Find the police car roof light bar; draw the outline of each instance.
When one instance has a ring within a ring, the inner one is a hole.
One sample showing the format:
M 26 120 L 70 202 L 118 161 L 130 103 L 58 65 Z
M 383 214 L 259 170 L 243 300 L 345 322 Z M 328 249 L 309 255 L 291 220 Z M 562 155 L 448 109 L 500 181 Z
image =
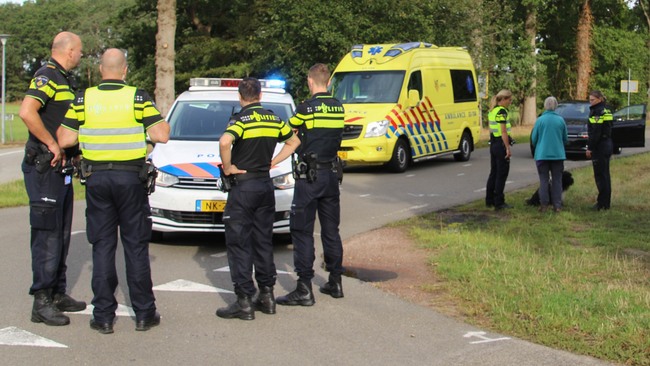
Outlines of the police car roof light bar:
M 190 89 L 202 88 L 237 88 L 242 80 L 243 79 L 227 78 L 190 78 Z M 274 92 L 285 93 L 286 82 L 284 80 L 274 79 L 260 79 L 261 86 L 268 91 Z

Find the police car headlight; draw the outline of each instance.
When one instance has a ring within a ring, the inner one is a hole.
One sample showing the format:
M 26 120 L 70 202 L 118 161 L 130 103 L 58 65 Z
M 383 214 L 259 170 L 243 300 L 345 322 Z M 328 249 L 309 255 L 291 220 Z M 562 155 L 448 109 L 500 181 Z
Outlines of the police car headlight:
M 275 189 L 285 190 L 294 188 L 295 184 L 295 181 L 292 173 L 288 173 L 283 175 L 277 176 L 272 179 Z
M 156 184 L 157 186 L 166 187 L 172 186 L 178 183 L 179 183 L 179 178 L 175 176 L 161 171 L 159 171 L 156 180 Z
M 382 121 L 378 121 L 369 123 L 366 129 L 366 133 L 365 136 L 366 138 L 371 137 L 376 137 L 383 136 L 386 132 L 388 128 L 389 124 L 389 120 L 380 120 Z

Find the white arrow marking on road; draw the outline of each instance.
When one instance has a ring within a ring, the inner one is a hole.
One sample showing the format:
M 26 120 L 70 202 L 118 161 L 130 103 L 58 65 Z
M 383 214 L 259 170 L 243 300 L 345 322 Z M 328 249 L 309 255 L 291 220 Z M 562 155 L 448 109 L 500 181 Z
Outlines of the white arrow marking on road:
M 225 266 L 225 267 L 218 268 L 213 270 L 215 272 L 230 272 L 229 266 Z M 280 274 L 292 274 L 292 273 L 285 271 L 280 270 L 276 270 L 277 273 Z
M 124 316 L 135 317 L 135 314 L 132 308 L 128 306 L 120 304 L 119 303 L 115 313 L 116 316 Z M 94 307 L 93 305 L 88 305 L 85 310 L 79 312 L 69 313 L 70 314 L 77 314 L 92 315 Z
M 19 346 L 35 346 L 40 347 L 63 348 L 69 348 L 67 346 L 29 332 L 12 326 L 6 328 L 0 329 L 0 345 Z
M 194 282 L 186 280 L 180 279 L 161 285 L 157 286 L 152 289 L 162 291 L 189 292 L 197 292 L 220 293 L 234 293 L 231 291 Z
M 482 339 L 479 341 L 475 341 L 469 343 L 471 344 L 476 344 L 492 342 L 512 339 L 508 337 L 494 338 L 490 338 L 485 336 L 486 332 L 480 331 L 475 331 L 473 332 L 468 332 L 462 337 L 467 338 L 476 337 Z

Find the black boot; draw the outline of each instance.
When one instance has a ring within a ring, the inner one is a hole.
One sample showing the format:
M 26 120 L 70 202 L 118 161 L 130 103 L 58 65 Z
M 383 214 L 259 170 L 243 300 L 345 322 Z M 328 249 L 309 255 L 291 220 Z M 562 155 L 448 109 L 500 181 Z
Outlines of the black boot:
M 311 306 L 315 304 L 315 301 L 311 286 L 311 282 L 304 281 L 298 280 L 297 283 L 296 289 L 288 294 L 277 298 L 277 303 L 281 305 L 292 305 Z
M 47 325 L 54 326 L 62 326 L 70 323 L 70 319 L 56 308 L 51 299 L 51 289 L 42 289 L 44 290 L 39 290 L 34 293 L 34 300 L 31 318 L 31 321 L 37 323 L 43 322 Z
M 273 287 L 265 286 L 261 286 L 258 295 L 254 302 L 255 311 L 256 310 L 260 311 L 266 314 L 276 314 L 276 301 L 273 292 Z
M 216 313 L 217 316 L 225 319 L 229 319 L 238 318 L 244 320 L 253 320 L 255 317 L 254 313 L 254 309 L 252 305 L 251 297 L 247 295 L 243 294 L 237 294 L 237 301 L 228 306 L 223 308 L 219 308 Z
M 328 282 L 323 285 L 320 289 L 321 293 L 330 295 L 334 298 L 340 298 L 344 297 L 342 289 L 342 285 L 341 276 L 334 276 L 330 275 Z
M 59 311 L 64 312 L 76 312 L 81 311 L 86 309 L 86 303 L 82 301 L 78 301 L 74 299 L 68 295 L 63 293 L 57 293 L 53 295 L 53 303 Z

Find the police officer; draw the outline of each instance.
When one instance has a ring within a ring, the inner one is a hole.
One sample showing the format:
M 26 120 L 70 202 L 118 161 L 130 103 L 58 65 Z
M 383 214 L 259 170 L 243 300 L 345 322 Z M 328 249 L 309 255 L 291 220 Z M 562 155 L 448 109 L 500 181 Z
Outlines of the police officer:
M 277 299 L 278 304 L 310 306 L 315 303 L 311 282 L 314 276 L 313 264 L 315 259 L 315 251 L 313 233 L 317 211 L 320 222 L 325 265 L 329 275 L 328 281 L 320 288 L 320 292 L 336 298 L 344 297 L 341 276 L 344 271 L 342 242 L 339 234 L 340 212 L 340 196 L 339 185 L 342 174 L 340 162 L 336 156 L 341 143 L 344 124 L 344 108 L 340 102 L 326 91 L 330 75 L 327 65 L 319 63 L 311 67 L 308 73 L 307 81 L 312 98 L 300 104 L 297 108 L 295 115 L 290 118 L 291 127 L 298 128 L 302 146 L 298 149 L 299 165 L 304 164 L 308 166 L 307 176 L 297 178 L 292 206 L 290 227 L 292 240 L 294 247 L 294 266 L 299 278 L 295 290 Z
M 80 311 L 86 309 L 86 302 L 77 301 L 66 294 L 66 260 L 69 248 L 73 210 L 73 190 L 70 174 L 62 174 L 61 163 L 66 158 L 71 158 L 77 155 L 78 147 L 74 146 L 64 151 L 59 147 L 56 138 L 56 132 L 73 98 L 76 85 L 69 71 L 78 66 L 82 53 L 82 42 L 78 35 L 68 32 L 61 32 L 54 37 L 51 50 L 51 59 L 35 73 L 20 109 L 20 116 L 29 130 L 29 137 L 25 147 L 26 154 L 22 164 L 25 185 L 30 205 L 31 245 L 33 281 L 29 293 L 35 296 L 30 320 L 56 326 L 69 324 L 70 320 L 62 311 Z
M 151 231 L 150 209 L 146 190 L 143 184 L 146 179 L 146 131 L 152 142 L 166 143 L 169 136 L 169 126 L 164 120 L 145 91 L 127 85 L 124 81 L 127 71 L 126 57 L 120 49 L 109 49 L 102 55 L 100 66 L 102 81 L 99 85 L 78 93 L 58 131 L 58 138 L 62 146 L 71 146 L 79 142 L 83 156 L 82 172 L 86 178 L 86 201 L 87 235 L 93 249 L 93 267 L 92 282 L 94 311 L 90 323 L 91 328 L 103 334 L 113 333 L 113 324 L 117 302 L 114 295 L 118 282 L 115 264 L 118 228 L 125 254 L 126 274 L 130 297 L 136 318 L 136 330 L 145 331 L 160 323 L 160 316 L 156 310 L 152 284 L 148 248 Z
M 507 209 L 512 207 L 505 202 L 504 188 L 509 173 L 511 152 L 511 139 L 510 135 L 511 127 L 508 116 L 508 111 L 507 107 L 511 104 L 512 98 L 512 94 L 509 90 L 503 89 L 496 94 L 492 99 L 488 116 L 490 132 L 490 154 L 491 168 L 486 187 L 486 206 L 493 207 L 497 210 Z
M 594 210 L 609 210 L 611 201 L 611 192 L 610 161 L 613 150 L 613 143 L 611 138 L 613 117 L 611 111 L 605 106 L 606 100 L 602 92 L 595 90 L 589 93 L 590 110 L 588 128 L 588 145 L 586 153 L 586 157 L 592 160 L 595 181 L 598 191 L 597 203 L 593 207 Z
M 220 150 L 223 172 L 230 179 L 234 176 L 235 182 L 229 193 L 223 217 L 229 265 L 237 300 L 229 306 L 217 310 L 216 315 L 225 319 L 238 318 L 244 320 L 251 320 L 255 319 L 254 310 L 258 310 L 268 314 L 273 314 L 277 311 L 273 290 L 276 280 L 276 270 L 273 258 L 272 236 L 275 207 L 274 187 L 269 172 L 271 167 L 289 157 L 301 143 L 289 126 L 271 111 L 264 109 L 260 103 L 261 97 L 261 84 L 256 78 L 243 78 L 238 88 L 242 110 L 232 118 L 220 140 Z M 255 276 L 259 289 L 258 297 L 253 301 L 256 291 L 252 277 L 253 264 L 255 268 Z M 272 157 L 277 142 L 285 142 L 277 156 Z

